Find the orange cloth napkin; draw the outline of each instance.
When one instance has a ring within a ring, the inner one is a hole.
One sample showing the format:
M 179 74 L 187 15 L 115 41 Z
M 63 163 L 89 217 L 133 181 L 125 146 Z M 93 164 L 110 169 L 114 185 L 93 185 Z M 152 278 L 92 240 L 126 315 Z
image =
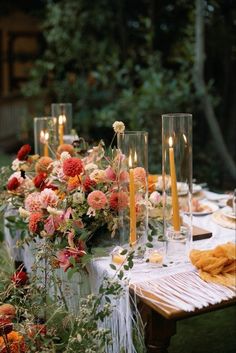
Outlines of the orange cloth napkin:
M 202 250 L 204 251 L 196 250 L 192 250 L 190 253 L 190 259 L 193 265 L 199 269 L 199 274 L 202 279 L 208 282 L 212 282 L 229 286 L 236 286 L 236 244 L 228 242 L 228 243 L 218 246 L 214 249 L 210 250 Z

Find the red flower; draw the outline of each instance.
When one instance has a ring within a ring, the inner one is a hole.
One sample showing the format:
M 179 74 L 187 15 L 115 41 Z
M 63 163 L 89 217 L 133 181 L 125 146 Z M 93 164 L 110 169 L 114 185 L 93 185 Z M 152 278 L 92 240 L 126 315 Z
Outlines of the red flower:
M 0 318 L 0 336 L 6 335 L 10 333 L 13 329 L 13 325 L 9 319 L 5 318 Z
M 73 267 L 72 263 L 70 262 L 70 258 L 72 257 L 74 258 L 76 262 L 80 262 L 80 258 L 86 254 L 86 253 L 84 250 L 84 246 L 83 242 L 79 241 L 78 246 L 77 248 L 67 248 L 59 251 L 57 255 L 57 258 L 59 262 L 59 266 L 64 269 L 64 273 L 65 272 L 69 269 L 67 268 Z
M 28 144 L 24 144 L 26 145 L 23 145 L 20 149 L 17 154 L 17 158 L 21 161 L 27 160 L 29 154 L 31 150 L 31 146 Z
M 7 185 L 7 189 L 10 191 L 16 190 L 17 188 L 20 184 L 17 178 L 16 177 L 12 177 L 8 182 Z
M 83 183 L 83 187 L 85 192 L 91 192 L 92 190 L 96 185 L 96 184 L 95 180 L 90 179 L 89 175 L 88 177 L 87 175 Z
M 38 231 L 39 225 L 39 224 L 42 220 L 43 215 L 42 214 L 41 212 L 36 212 L 31 214 L 30 213 L 29 222 L 29 228 L 30 232 L 35 233 Z
M 47 331 L 46 325 L 44 324 L 34 324 L 36 325 L 31 325 L 28 332 L 29 337 L 33 337 L 39 334 L 42 335 L 46 335 Z
M 71 177 L 75 177 L 76 175 L 80 175 L 83 170 L 83 164 L 80 158 L 72 157 L 65 160 L 64 159 L 63 166 L 63 171 L 65 175 Z
M 26 272 L 22 270 L 19 270 L 15 272 L 11 278 L 11 281 L 17 286 L 22 286 L 26 284 L 28 280 L 29 279 L 27 274 Z
M 126 193 L 122 191 L 120 192 L 113 192 L 110 197 L 109 202 L 111 208 L 115 210 L 121 210 L 127 207 L 128 203 L 128 197 Z
M 45 173 L 41 173 L 43 172 L 40 173 L 34 177 L 33 182 L 36 188 L 38 188 L 42 189 L 45 185 L 45 181 L 47 177 L 47 174 Z

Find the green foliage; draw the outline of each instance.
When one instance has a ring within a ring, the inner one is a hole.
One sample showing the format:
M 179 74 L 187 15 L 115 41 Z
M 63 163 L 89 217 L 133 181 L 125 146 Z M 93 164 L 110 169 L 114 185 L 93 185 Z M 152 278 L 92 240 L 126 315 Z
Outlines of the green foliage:
M 96 140 L 99 129 L 103 130 L 103 135 L 111 133 L 110 126 L 116 120 L 124 121 L 128 129 L 142 129 L 150 132 L 150 171 L 160 171 L 161 121 L 160 117 L 162 113 L 180 111 L 191 111 L 193 96 L 191 85 L 192 47 L 189 43 L 193 30 L 191 24 L 189 30 L 184 28 L 180 30 L 188 43 L 184 46 L 177 42 L 173 43 L 171 61 L 168 57 L 161 59 L 160 53 L 155 47 L 154 42 L 157 34 L 147 10 L 142 14 L 143 1 L 139 1 L 140 8 L 135 9 L 122 0 L 111 2 L 107 0 L 101 0 L 91 3 L 84 0 L 62 1 L 55 3 L 49 2 L 46 11 L 46 19 L 44 23 L 44 34 L 47 46 L 44 56 L 38 60 L 31 73 L 31 80 L 23 90 L 26 95 L 42 94 L 50 101 L 69 101 L 73 103 L 75 124 L 79 134 L 92 135 Z M 189 17 L 192 12 L 189 6 L 187 13 Z

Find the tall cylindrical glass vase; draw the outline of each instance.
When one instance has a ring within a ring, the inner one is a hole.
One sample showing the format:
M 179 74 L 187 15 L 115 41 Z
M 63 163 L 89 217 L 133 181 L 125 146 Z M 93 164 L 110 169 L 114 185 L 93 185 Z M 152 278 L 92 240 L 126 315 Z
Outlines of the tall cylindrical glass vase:
M 58 144 L 57 139 L 56 118 L 52 117 L 35 117 L 34 120 L 34 151 L 35 153 L 40 155 L 41 156 L 50 157 L 54 157 L 55 155 L 55 151 Z
M 146 239 L 148 228 L 148 211 L 147 207 L 148 191 L 147 181 L 148 167 L 148 133 L 141 131 L 127 131 L 119 135 L 117 139 L 119 148 L 122 154 L 120 166 L 120 180 L 119 191 L 121 195 L 127 194 L 128 198 L 128 206 L 125 208 L 120 207 L 119 214 L 119 229 L 120 241 L 122 245 L 129 244 L 133 247 L 146 241 Z
M 163 184 L 164 206 L 164 232 L 167 243 L 167 262 L 183 262 L 187 260 L 187 255 L 191 245 L 192 239 L 192 161 L 192 114 L 178 113 L 176 114 L 166 114 L 162 115 L 162 164 Z M 172 212 L 168 212 L 171 206 Z
M 57 129 L 59 145 L 61 145 L 65 143 L 67 143 L 68 139 L 70 136 L 72 128 L 72 104 L 70 103 L 52 103 L 51 106 L 51 110 L 52 116 L 55 116 L 57 120 Z

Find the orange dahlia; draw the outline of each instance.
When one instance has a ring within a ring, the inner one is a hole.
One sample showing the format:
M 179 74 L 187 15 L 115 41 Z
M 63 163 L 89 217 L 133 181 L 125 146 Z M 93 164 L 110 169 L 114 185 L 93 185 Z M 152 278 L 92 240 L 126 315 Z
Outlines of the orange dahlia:
M 13 331 L 7 335 L 8 347 L 8 351 L 5 345 L 4 339 L 1 336 L 0 339 L 0 352 L 2 353 L 6 353 L 10 350 L 11 353 L 22 353 L 26 352 L 26 348 L 23 336 L 18 333 L 19 332 Z

